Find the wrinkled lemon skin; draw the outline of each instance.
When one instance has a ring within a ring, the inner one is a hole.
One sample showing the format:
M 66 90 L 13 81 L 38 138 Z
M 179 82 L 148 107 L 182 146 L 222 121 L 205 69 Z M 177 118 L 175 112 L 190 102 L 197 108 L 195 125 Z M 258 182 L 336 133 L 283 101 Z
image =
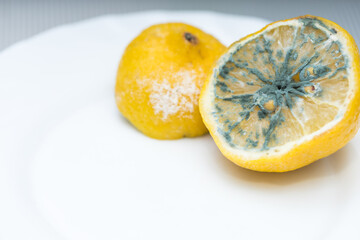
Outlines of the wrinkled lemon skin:
M 352 59 L 351 66 L 351 70 L 353 74 L 354 88 L 353 92 L 348 96 L 350 100 L 344 115 L 342 119 L 333 127 L 309 140 L 304 141 L 300 144 L 295 146 L 284 154 L 262 155 L 264 156 L 254 159 L 247 159 L 231 150 L 218 134 L 216 126 L 212 120 L 209 111 L 211 107 L 209 104 L 209 94 L 210 82 L 212 74 L 210 74 L 203 87 L 200 97 L 200 110 L 205 124 L 219 149 L 225 157 L 239 166 L 252 170 L 262 172 L 286 172 L 301 168 L 329 155 L 334 153 L 346 145 L 356 134 L 360 126 L 360 62 L 359 51 L 353 37 L 345 30 L 335 23 L 326 19 L 309 15 L 301 16 L 294 19 L 310 17 L 319 19 L 327 25 L 337 30 L 338 34 L 342 34 L 347 42 L 347 47 Z M 232 44 L 228 49 L 234 45 L 264 31 L 270 26 L 279 22 L 285 22 L 289 20 L 282 20 L 268 25 L 259 31 L 247 36 Z
M 166 23 L 151 26 L 139 34 L 127 47 L 120 62 L 117 74 L 115 90 L 116 103 L 119 110 L 125 118 L 129 120 L 135 127 L 147 136 L 158 139 L 176 139 L 184 137 L 196 137 L 208 132 L 202 121 L 198 106 L 198 99 L 201 88 L 213 64 L 226 49 L 217 39 L 195 27 L 181 23 Z

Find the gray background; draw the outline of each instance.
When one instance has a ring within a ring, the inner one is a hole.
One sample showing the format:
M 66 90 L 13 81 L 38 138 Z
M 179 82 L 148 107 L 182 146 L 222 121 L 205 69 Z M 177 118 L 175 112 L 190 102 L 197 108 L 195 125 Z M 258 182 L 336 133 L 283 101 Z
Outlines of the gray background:
M 209 10 L 227 13 L 256 16 L 272 20 L 279 20 L 307 14 L 321 16 L 329 19 L 337 23 L 349 31 L 353 36 L 359 45 L 360 41 L 360 0 L 330 0 L 326 1 L 318 0 L 299 0 L 295 1 L 273 0 L 269 1 L 263 0 L 248 0 L 244 1 L 240 0 L 172 0 L 168 1 L 164 0 L 0 0 L 0 51 L 12 44 L 16 42 L 58 25 L 69 23 L 89 18 L 106 14 L 118 14 L 139 11 L 159 9 L 178 10 Z

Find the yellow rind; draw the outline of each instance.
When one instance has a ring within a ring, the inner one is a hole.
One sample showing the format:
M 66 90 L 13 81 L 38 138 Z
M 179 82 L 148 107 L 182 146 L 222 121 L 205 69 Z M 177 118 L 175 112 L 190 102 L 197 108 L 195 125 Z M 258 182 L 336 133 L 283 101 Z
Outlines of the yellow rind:
M 226 49 L 217 39 L 212 36 L 193 26 L 182 23 L 165 23 L 151 26 L 143 31 L 129 44 L 125 50 L 118 68 L 115 90 L 116 101 L 118 109 L 127 120 L 141 132 L 150 137 L 158 139 L 177 139 L 185 137 L 196 137 L 208 132 L 202 121 L 198 106 L 198 100 L 199 94 L 187 103 L 193 104 L 193 111 L 179 111 L 173 114 L 168 115 L 165 120 L 161 112 L 156 112 L 151 102 L 151 95 L 154 84 L 161 85 L 164 81 L 172 88 L 177 84 L 181 84 L 181 77 L 174 77 L 176 74 L 184 72 L 191 74 L 192 83 L 200 90 L 207 76 L 203 74 L 210 71 L 213 64 Z M 196 45 L 190 42 L 185 40 L 184 35 L 186 32 L 193 34 L 197 39 Z M 188 85 L 180 86 L 186 88 Z
M 228 145 L 218 136 L 216 127 L 208 115 L 210 108 L 207 95 L 209 91 L 209 84 L 213 73 L 208 77 L 200 95 L 200 112 L 204 122 L 216 144 L 224 156 L 239 166 L 249 169 L 262 172 L 285 172 L 294 170 L 303 167 L 329 155 L 337 151 L 346 145 L 356 134 L 360 126 L 359 116 L 360 114 L 360 78 L 359 51 L 353 38 L 348 32 L 335 23 L 326 19 L 309 15 L 305 15 L 296 18 L 274 22 L 266 26 L 262 29 L 252 34 L 247 36 L 232 44 L 228 49 L 237 44 L 251 37 L 264 31 L 270 26 L 279 22 L 284 22 L 295 19 L 306 18 L 316 18 L 337 30 L 338 34 L 342 34 L 347 41 L 348 52 L 352 60 L 351 66 L 353 77 L 353 91 L 349 97 L 350 99 L 348 103 L 347 108 L 341 120 L 333 127 L 309 140 L 306 140 L 297 145 L 294 145 L 290 150 L 283 154 L 264 155 L 256 159 L 244 159 L 241 155 L 235 154 L 230 150 Z

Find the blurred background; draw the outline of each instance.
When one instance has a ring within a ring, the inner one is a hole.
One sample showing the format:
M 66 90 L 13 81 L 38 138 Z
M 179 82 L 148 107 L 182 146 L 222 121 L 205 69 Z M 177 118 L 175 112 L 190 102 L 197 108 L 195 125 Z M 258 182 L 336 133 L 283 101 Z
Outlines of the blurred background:
M 240 15 L 248 15 L 260 17 L 273 21 L 308 14 L 320 16 L 327 18 L 337 23 L 350 32 L 353 36 L 359 46 L 360 40 L 360 0 L 298 0 L 294 1 L 276 0 L 167 0 L 0 0 L 0 51 L 16 42 L 27 38 L 45 30 L 59 25 L 79 21 L 85 19 L 107 14 L 121 14 L 139 11 L 154 10 L 162 9 L 169 10 L 207 10 Z M 232 26 L 235 28 L 239 26 Z

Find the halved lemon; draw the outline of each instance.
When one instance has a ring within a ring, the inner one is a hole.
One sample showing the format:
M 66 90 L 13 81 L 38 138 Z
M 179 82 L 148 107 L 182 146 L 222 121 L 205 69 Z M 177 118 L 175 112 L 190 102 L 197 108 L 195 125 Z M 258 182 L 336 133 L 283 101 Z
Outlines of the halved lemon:
M 232 44 L 220 59 L 204 86 L 200 98 L 200 111 L 205 123 L 221 152 L 229 159 L 238 165 L 252 170 L 268 172 L 284 172 L 302 167 L 333 153 L 345 145 L 356 133 L 359 127 L 360 97 L 359 53 L 353 38 L 340 26 L 323 18 L 306 15 L 301 17 L 275 22 L 256 32 Z

